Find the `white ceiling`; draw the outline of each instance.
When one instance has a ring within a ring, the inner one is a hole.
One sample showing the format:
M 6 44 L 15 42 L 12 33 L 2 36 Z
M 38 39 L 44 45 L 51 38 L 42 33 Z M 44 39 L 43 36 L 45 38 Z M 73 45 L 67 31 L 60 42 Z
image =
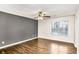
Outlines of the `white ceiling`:
M 1 11 L 13 14 L 26 17 L 30 18 L 34 18 L 36 15 L 38 11 L 43 10 L 48 14 L 46 15 L 50 15 L 52 17 L 56 15 L 58 18 L 58 16 L 62 16 L 75 15 L 76 12 L 79 7 L 79 5 L 77 4 L 0 4 L 0 11 Z

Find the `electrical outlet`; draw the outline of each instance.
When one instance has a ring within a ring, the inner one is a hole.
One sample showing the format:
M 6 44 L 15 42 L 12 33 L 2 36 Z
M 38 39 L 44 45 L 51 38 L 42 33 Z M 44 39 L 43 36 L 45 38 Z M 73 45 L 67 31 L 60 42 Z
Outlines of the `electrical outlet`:
M 0 42 L 3 44 L 5 44 L 5 41 Z

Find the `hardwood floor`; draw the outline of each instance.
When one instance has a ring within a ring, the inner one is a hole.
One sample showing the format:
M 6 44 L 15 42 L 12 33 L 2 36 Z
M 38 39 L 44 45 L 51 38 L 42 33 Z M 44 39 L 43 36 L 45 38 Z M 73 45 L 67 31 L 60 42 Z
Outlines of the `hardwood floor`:
M 74 46 L 73 44 L 60 42 L 49 40 L 45 39 L 47 40 L 43 39 L 39 38 L 40 39 L 35 39 L 21 44 L 14 46 L 10 47 L 0 50 L 0 53 L 3 54 L 76 54 L 76 50 L 77 50 Z

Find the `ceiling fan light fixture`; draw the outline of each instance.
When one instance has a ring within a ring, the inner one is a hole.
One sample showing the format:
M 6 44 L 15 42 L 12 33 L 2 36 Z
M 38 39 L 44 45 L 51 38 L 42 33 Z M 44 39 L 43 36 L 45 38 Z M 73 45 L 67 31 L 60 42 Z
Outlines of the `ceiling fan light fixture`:
M 38 17 L 38 20 L 43 20 L 43 17 Z
M 42 20 L 50 18 L 51 17 L 45 14 L 47 13 L 43 11 L 39 11 L 37 14 L 37 17 L 34 17 L 38 20 Z

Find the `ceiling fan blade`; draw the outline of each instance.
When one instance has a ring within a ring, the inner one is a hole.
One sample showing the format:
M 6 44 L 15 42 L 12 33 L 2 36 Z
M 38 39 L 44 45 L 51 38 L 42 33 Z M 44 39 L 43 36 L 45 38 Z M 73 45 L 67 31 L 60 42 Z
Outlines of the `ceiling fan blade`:
M 44 16 L 42 17 L 46 17 L 50 18 L 50 16 Z

